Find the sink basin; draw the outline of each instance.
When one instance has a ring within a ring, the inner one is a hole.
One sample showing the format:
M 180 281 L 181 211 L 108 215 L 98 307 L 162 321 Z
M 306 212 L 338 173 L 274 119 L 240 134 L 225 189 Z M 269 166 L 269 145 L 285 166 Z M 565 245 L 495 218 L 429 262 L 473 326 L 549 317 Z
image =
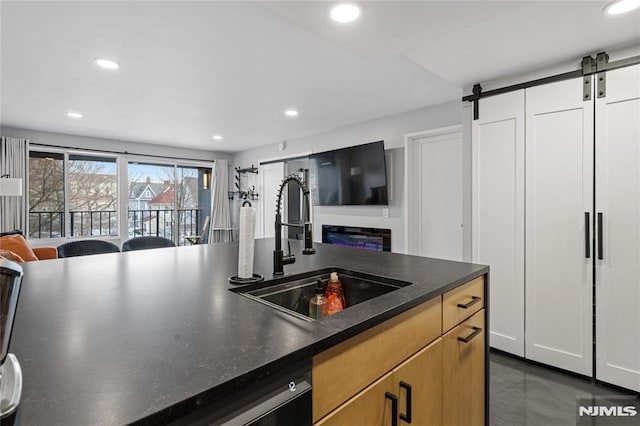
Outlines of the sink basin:
M 313 319 L 309 317 L 309 300 L 313 297 L 316 284 L 318 279 L 328 281 L 331 272 L 337 272 L 339 276 L 345 296 L 347 308 L 412 284 L 408 282 L 339 268 L 327 268 L 320 270 L 312 271 L 307 273 L 280 278 L 231 290 L 244 296 L 311 322 Z

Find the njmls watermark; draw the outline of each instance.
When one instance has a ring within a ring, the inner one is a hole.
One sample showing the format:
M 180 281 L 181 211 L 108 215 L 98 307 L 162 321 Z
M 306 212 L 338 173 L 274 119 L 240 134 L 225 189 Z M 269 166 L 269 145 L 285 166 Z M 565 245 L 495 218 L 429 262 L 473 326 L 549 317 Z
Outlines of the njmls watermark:
M 577 397 L 576 412 L 576 426 L 606 426 L 610 425 L 620 426 L 631 425 L 636 426 L 640 424 L 640 398 L 632 396 L 615 396 L 601 395 L 599 396 Z

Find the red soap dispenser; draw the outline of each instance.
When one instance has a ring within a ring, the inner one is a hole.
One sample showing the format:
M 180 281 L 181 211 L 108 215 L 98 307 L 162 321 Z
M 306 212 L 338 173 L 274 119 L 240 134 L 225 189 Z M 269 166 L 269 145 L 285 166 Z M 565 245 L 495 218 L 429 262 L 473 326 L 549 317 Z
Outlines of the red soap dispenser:
M 327 299 L 327 314 L 331 315 L 342 310 L 347 307 L 346 302 L 343 291 L 342 286 L 338 278 L 338 274 L 336 272 L 332 272 L 330 276 L 330 280 L 328 284 L 326 289 L 325 296 Z

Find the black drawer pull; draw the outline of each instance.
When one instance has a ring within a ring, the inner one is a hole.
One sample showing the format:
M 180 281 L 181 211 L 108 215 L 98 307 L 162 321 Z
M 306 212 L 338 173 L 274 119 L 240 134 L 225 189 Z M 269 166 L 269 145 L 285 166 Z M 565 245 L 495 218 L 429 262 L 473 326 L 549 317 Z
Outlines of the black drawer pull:
M 410 424 L 412 421 L 412 389 L 411 385 L 405 382 L 400 381 L 400 387 L 406 389 L 406 414 L 400 414 L 400 419 Z
M 482 329 L 474 326 L 473 329 L 474 331 L 469 335 L 465 337 L 458 337 L 458 340 L 462 342 L 467 343 L 474 339 L 476 336 L 482 332 Z
M 385 392 L 385 398 L 391 400 L 392 404 L 392 426 L 398 426 L 398 397 L 389 392 Z
M 477 296 L 472 296 L 472 300 L 469 302 L 465 304 L 459 303 L 457 305 L 458 308 L 467 309 L 472 306 L 481 301 L 482 299 L 481 297 Z

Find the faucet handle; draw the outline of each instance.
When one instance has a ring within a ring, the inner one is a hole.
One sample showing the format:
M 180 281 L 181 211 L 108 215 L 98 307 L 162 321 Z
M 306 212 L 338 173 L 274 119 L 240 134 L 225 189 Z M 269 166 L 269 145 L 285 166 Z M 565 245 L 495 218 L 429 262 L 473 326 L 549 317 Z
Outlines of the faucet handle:
M 284 265 L 295 263 L 296 260 L 294 255 L 291 252 L 290 243 L 291 242 L 287 241 L 288 247 L 288 254 L 284 255 L 283 254 L 282 263 Z

